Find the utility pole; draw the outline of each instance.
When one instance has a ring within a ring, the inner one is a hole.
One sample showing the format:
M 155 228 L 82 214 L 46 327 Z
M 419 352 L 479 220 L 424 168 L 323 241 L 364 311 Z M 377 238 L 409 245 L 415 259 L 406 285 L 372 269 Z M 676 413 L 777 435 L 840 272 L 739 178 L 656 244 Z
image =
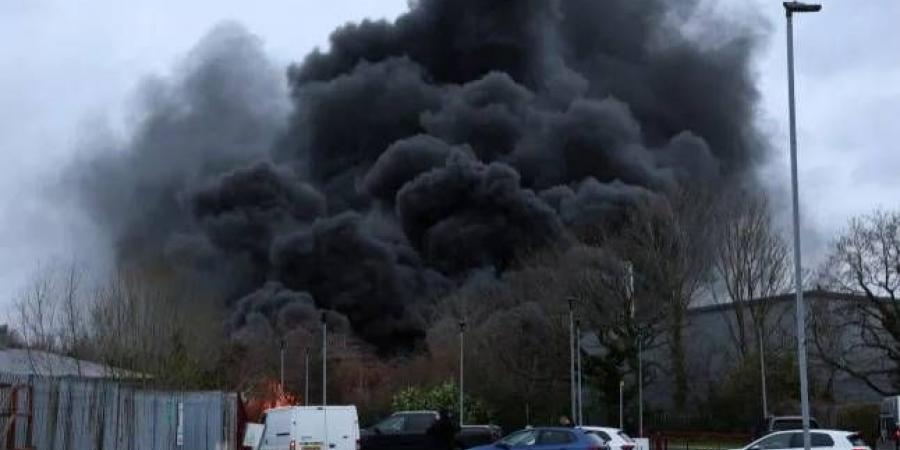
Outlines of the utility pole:
M 459 423 L 460 429 L 463 427 L 464 423 L 464 353 L 465 355 L 464 341 L 466 322 L 463 320 L 459 322 L 459 339 L 460 343 L 459 366 Z
M 321 314 L 322 333 L 322 405 L 327 407 L 327 325 L 325 312 Z
M 643 437 L 643 370 L 642 357 L 643 335 L 643 330 L 636 320 L 636 303 L 634 283 L 634 270 L 632 262 L 627 262 L 626 268 L 627 272 L 627 285 L 631 320 L 637 331 L 636 335 L 637 361 L 638 369 L 637 378 L 638 400 L 638 437 Z
M 643 331 L 639 326 L 638 333 L 638 412 L 639 416 L 638 425 L 638 437 L 643 438 L 643 396 L 642 389 L 643 391 L 642 351 Z
M 760 363 L 761 381 L 762 407 L 764 420 L 768 417 L 767 398 L 766 376 L 765 363 L 765 354 L 763 331 L 761 327 L 758 332 L 759 336 L 759 344 L 758 342 Z
M 576 390 L 575 367 L 575 345 L 574 322 L 574 298 L 568 298 L 569 314 L 570 348 L 570 414 L 571 421 L 576 421 Z
M 620 380 L 619 389 L 619 429 L 622 430 L 624 429 L 624 380 Z
M 280 350 L 280 388 L 283 393 L 285 390 L 284 380 L 285 380 L 284 370 L 285 360 L 285 349 L 286 343 L 284 338 L 281 338 L 279 342 Z
M 309 388 L 309 357 L 310 355 L 308 346 L 305 349 L 305 360 L 304 369 L 305 373 L 304 380 L 304 405 L 310 405 Z
M 581 427 L 583 424 L 583 395 L 582 384 L 583 374 L 581 350 L 580 343 L 581 345 L 581 335 L 580 320 L 576 320 L 576 360 L 578 372 L 577 373 L 577 402 L 578 406 L 576 423 Z
M 802 417 L 804 450 L 810 450 L 811 446 L 810 435 L 810 419 L 808 391 L 805 309 L 803 300 L 800 239 L 800 229 L 797 156 L 796 121 L 796 114 L 794 84 L 793 13 L 814 12 L 821 10 L 821 5 L 800 3 L 795 1 L 782 3 L 786 11 L 787 33 L 787 54 L 789 107 L 790 151 L 792 194 L 794 253 L 794 274 L 796 302 L 797 352 L 800 382 L 801 409 Z

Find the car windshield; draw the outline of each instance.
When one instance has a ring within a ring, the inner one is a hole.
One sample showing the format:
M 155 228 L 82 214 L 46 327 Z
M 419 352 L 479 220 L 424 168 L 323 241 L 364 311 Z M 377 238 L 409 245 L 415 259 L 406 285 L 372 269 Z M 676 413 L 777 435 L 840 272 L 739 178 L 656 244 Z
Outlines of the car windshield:
M 537 432 L 533 430 L 522 430 L 509 435 L 499 442 L 511 447 L 534 445 L 536 441 Z
M 576 441 L 577 440 L 572 432 L 561 430 L 547 430 L 540 433 L 538 444 L 541 445 L 559 445 L 568 444 Z
M 603 441 L 605 442 L 609 442 L 611 440 L 609 435 L 605 432 L 601 430 L 590 430 L 586 432 L 588 435 L 595 436 L 599 438 Z
M 598 433 L 594 432 L 586 432 L 586 436 L 588 440 L 598 447 L 603 447 L 607 445 L 607 441 L 600 437 Z
M 415 432 L 425 432 L 435 421 L 435 416 L 428 414 L 415 414 L 407 417 L 405 428 L 406 431 Z
M 403 430 L 404 425 L 405 421 L 405 417 L 401 415 L 396 415 L 387 418 L 375 425 L 374 429 L 384 432 L 398 432 Z

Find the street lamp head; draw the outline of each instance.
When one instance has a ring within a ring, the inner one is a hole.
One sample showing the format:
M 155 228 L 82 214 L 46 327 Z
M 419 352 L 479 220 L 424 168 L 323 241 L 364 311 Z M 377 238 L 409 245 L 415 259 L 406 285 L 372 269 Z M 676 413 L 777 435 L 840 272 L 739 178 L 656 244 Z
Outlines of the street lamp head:
M 791 1 L 789 2 L 783 2 L 783 4 L 787 14 L 806 12 L 817 12 L 821 10 L 822 4 L 804 3 L 796 1 Z

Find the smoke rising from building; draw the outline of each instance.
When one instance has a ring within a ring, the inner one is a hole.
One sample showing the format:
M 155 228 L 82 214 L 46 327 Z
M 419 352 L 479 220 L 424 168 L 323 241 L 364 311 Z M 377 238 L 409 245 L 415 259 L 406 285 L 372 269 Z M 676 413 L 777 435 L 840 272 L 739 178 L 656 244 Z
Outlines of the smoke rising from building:
M 752 125 L 757 96 L 748 67 L 756 40 L 739 30 L 718 34 L 723 41 L 701 45 L 682 35 L 678 24 L 693 12 L 696 1 L 644 0 L 419 0 L 398 20 L 349 24 L 335 31 L 328 51 L 315 51 L 287 71 L 288 93 L 282 76 L 263 54 L 256 39 L 234 24 L 217 27 L 189 54 L 179 76 L 149 84 L 142 119 L 124 148 L 77 167 L 83 203 L 114 240 L 120 262 L 161 264 L 208 284 L 234 313 L 228 327 L 236 334 L 262 329 L 282 333 L 292 327 L 308 327 L 322 310 L 383 352 L 407 348 L 424 334 L 428 302 L 453 290 L 476 272 L 505 270 L 527 251 L 568 242 L 567 229 L 612 217 L 641 197 L 659 196 L 690 183 L 722 184 L 741 179 L 764 154 L 763 141 Z

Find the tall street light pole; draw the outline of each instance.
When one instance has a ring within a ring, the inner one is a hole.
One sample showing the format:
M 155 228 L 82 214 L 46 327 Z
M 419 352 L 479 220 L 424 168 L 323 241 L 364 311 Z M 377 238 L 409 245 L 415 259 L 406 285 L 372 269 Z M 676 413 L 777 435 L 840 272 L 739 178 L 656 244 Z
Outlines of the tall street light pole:
M 570 417 L 573 422 L 576 420 L 576 390 L 575 367 L 575 345 L 574 322 L 574 299 L 569 297 L 568 302 L 569 311 L 570 351 L 570 405 L 571 413 Z
M 583 395 L 582 384 L 583 374 L 581 350 L 581 333 L 580 320 L 576 320 L 576 353 L 577 375 L 577 402 L 578 406 L 577 411 L 577 417 L 575 421 L 579 426 L 583 426 Z
M 816 12 L 822 8 L 820 4 L 810 4 L 794 1 L 783 3 L 786 12 L 787 32 L 787 52 L 790 141 L 790 149 L 792 188 L 793 220 L 794 250 L 794 275 L 796 300 L 797 352 L 799 370 L 804 449 L 809 450 L 811 446 L 810 437 L 809 401 L 808 394 L 807 361 L 805 311 L 803 300 L 801 269 L 798 180 L 794 78 L 793 35 L 793 13 Z
M 327 407 L 327 323 L 325 313 L 321 314 L 322 334 L 322 405 Z
M 464 348 L 464 340 L 466 324 L 464 320 L 459 322 L 459 328 L 460 332 L 459 337 L 460 342 L 459 367 L 459 424 L 461 430 L 464 423 L 464 358 L 465 353 Z
M 308 346 L 305 350 L 305 359 L 304 370 L 305 374 L 304 379 L 304 405 L 310 405 L 309 392 L 309 350 Z
M 619 429 L 624 431 L 624 380 L 620 380 L 619 387 Z
M 637 377 L 638 399 L 638 437 L 643 437 L 643 378 L 642 355 L 642 347 L 643 341 L 642 330 L 639 324 L 636 324 L 636 307 L 634 284 L 634 270 L 632 262 L 627 262 L 626 268 L 627 272 L 627 292 L 630 309 L 630 316 L 632 321 L 637 327 L 637 358 L 638 370 Z
M 769 416 L 768 412 L 766 379 L 765 358 L 765 352 L 764 339 L 762 327 L 759 327 L 759 341 L 758 345 L 760 362 L 761 380 L 762 408 L 764 421 Z
M 283 393 L 284 391 L 284 377 L 285 371 L 284 373 L 285 357 L 285 349 L 286 343 L 284 338 L 279 340 L 280 350 L 280 388 Z

